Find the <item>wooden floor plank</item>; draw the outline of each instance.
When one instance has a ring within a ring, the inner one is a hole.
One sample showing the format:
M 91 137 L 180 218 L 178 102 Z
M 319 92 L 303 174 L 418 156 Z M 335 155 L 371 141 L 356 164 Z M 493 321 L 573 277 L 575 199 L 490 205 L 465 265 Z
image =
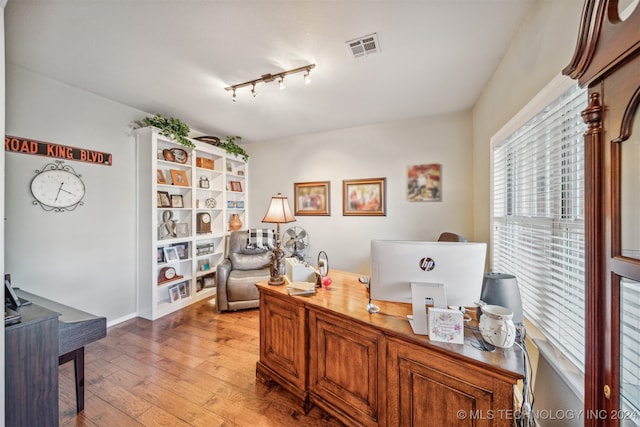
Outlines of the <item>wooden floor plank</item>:
M 255 370 L 259 355 L 259 310 L 249 310 L 218 314 L 210 301 L 202 301 L 155 321 L 135 318 L 110 328 L 105 338 L 85 347 L 85 411 L 75 414 L 75 397 L 73 363 L 68 363 L 60 367 L 60 425 L 64 427 L 77 426 L 95 427 L 104 426 L 158 426 L 162 425 L 206 427 L 225 426 L 303 427 L 325 426 L 332 427 L 342 425 L 315 407 L 306 416 L 291 395 L 276 385 L 266 385 L 256 381 Z

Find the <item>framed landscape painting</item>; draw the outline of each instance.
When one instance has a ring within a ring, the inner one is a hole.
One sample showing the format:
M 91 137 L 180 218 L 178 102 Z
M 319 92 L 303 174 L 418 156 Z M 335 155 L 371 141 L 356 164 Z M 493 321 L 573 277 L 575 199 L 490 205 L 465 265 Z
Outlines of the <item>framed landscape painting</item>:
M 371 179 L 343 180 L 343 215 L 348 216 L 386 216 L 386 178 L 373 178 Z
M 330 215 L 330 181 L 319 181 L 317 182 L 308 182 L 294 183 L 294 215 L 311 215 L 326 216 Z

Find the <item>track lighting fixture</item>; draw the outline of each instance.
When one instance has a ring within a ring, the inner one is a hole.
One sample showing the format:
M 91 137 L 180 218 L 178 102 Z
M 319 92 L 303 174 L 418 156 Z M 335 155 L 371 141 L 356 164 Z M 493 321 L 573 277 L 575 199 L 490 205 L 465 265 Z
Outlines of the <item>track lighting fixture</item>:
M 310 71 L 315 68 L 316 64 L 311 64 L 305 66 L 274 74 L 264 74 L 259 78 L 242 83 L 226 87 L 225 91 L 232 91 L 232 100 L 236 102 L 236 89 L 244 87 L 251 86 L 251 92 L 254 98 L 257 96 L 256 87 L 257 83 L 268 83 L 277 80 L 280 89 L 285 89 L 284 78 L 289 75 L 304 72 L 304 80 L 306 84 L 310 83 Z

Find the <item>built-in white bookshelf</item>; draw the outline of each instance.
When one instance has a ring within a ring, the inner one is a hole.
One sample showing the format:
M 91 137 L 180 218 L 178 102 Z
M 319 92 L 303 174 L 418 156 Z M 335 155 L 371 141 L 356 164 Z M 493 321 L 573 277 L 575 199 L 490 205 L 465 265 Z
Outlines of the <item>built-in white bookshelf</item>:
M 242 222 L 247 222 L 247 163 L 238 157 L 229 155 L 222 148 L 193 139 L 194 148 L 186 147 L 161 134 L 158 128 L 147 127 L 135 130 L 137 165 L 137 263 L 138 316 L 153 320 L 200 300 L 215 296 L 215 268 L 224 257 L 225 242 L 229 229 L 228 223 L 232 214 L 238 214 Z

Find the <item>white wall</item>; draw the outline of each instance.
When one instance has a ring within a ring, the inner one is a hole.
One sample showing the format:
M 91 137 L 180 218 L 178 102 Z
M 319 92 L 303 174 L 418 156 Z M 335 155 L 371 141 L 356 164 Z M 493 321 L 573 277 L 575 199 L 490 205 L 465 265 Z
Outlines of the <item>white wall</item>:
M 474 237 L 480 241 L 490 241 L 490 198 L 489 173 L 490 155 L 489 148 L 490 138 L 512 117 L 522 108 L 568 64 L 572 56 L 577 39 L 579 22 L 581 16 L 583 0 L 540 0 L 534 6 L 526 21 L 513 41 L 511 46 L 473 109 L 473 142 L 474 158 L 473 162 L 474 204 Z
M 36 171 L 55 159 L 46 157 L 6 152 L 6 200 L 5 271 L 11 273 L 13 284 L 29 291 L 107 318 L 110 322 L 136 313 L 135 264 L 135 218 L 134 139 L 128 134 L 130 123 L 147 115 L 139 111 L 14 66 L 7 65 L 7 93 L 6 134 L 114 154 L 113 166 L 67 161 L 83 177 L 86 188 L 85 204 L 70 212 L 48 212 L 33 204 L 29 185 Z
M 310 254 L 315 261 L 318 251 L 323 250 L 328 254 L 331 268 L 369 274 L 370 239 L 414 239 L 435 240 L 442 231 L 452 231 L 467 235 L 472 235 L 472 171 L 471 116 L 469 112 L 457 113 L 325 132 L 245 145 L 250 155 L 250 209 L 249 227 L 273 228 L 271 224 L 261 224 L 271 196 L 279 192 L 288 197 L 293 210 L 293 182 L 320 181 L 331 181 L 331 216 L 298 216 L 296 222 L 282 225 L 281 232 L 292 226 L 299 226 L 309 231 L 311 247 Z M 342 180 L 349 179 L 380 178 L 387 177 L 387 213 L 386 217 L 342 216 Z M 442 201 L 417 203 L 406 201 L 407 169 L 412 164 L 442 163 Z

